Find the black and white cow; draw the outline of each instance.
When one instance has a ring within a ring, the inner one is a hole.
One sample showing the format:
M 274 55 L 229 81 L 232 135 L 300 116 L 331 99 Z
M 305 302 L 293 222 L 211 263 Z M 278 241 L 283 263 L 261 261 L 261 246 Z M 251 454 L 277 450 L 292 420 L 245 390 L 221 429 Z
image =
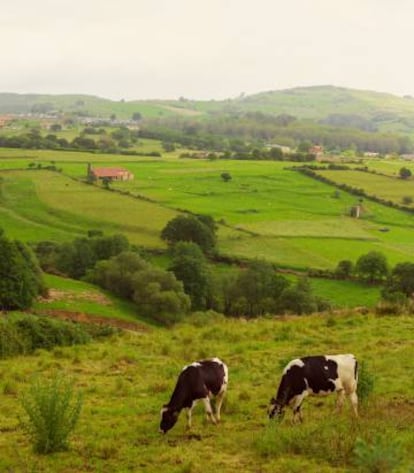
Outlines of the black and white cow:
M 203 360 L 195 362 L 183 368 L 178 378 L 175 388 L 168 404 L 164 405 L 161 411 L 160 432 L 165 433 L 174 426 L 182 409 L 187 408 L 187 426 L 191 429 L 191 422 L 192 410 L 198 400 L 203 400 L 207 416 L 215 425 L 220 419 L 220 409 L 227 389 L 228 379 L 228 368 L 218 357 L 213 359 Z M 216 397 L 216 414 L 214 415 L 209 398 L 214 396 Z
M 358 371 L 358 362 L 353 354 L 341 354 L 339 355 L 310 356 L 292 360 L 285 367 L 276 397 L 271 399 L 269 409 L 269 418 L 282 417 L 285 406 L 290 406 L 293 411 L 293 423 L 297 417 L 302 421 L 302 417 L 300 409 L 304 398 L 311 394 L 321 396 L 336 392 L 338 396 L 337 401 L 337 409 L 341 409 L 346 395 L 349 396 L 355 416 L 359 415 L 357 411 L 358 399 L 357 395 Z

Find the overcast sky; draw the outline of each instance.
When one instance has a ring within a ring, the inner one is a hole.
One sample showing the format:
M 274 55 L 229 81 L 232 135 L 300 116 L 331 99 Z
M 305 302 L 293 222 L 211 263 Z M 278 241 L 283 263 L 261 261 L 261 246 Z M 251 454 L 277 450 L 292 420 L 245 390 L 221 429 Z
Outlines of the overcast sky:
M 177 98 L 181 96 L 197 99 L 219 99 L 265 91 L 301 86 L 329 84 L 348 87 L 414 95 L 414 63 L 411 49 L 414 14 L 414 1 L 410 0 L 2 0 L 0 6 L 0 91 L 27 93 L 85 93 L 115 99 Z

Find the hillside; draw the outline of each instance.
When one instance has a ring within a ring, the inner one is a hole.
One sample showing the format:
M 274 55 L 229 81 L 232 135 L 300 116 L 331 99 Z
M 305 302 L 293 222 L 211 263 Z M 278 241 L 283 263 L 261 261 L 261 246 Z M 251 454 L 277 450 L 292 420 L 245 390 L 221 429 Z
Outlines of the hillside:
M 178 100 L 151 100 L 117 101 L 86 95 L 49 95 L 0 93 L 0 113 L 27 113 L 33 111 L 53 111 L 103 117 L 108 117 L 113 114 L 122 119 L 131 118 L 133 113 L 138 112 L 145 118 L 179 115 L 195 117 L 210 114 L 260 112 L 278 115 L 289 114 L 301 119 L 307 119 L 337 126 L 350 126 L 370 131 L 374 130 L 410 133 L 414 130 L 414 99 L 408 96 L 401 97 L 386 93 L 329 86 L 315 86 L 313 87 L 301 87 L 276 91 L 268 91 L 252 95 L 225 100 L 200 101 L 182 98 Z
M 204 473 L 218 468 L 224 473 L 269 471 L 280 472 L 342 473 L 352 471 L 411 471 L 414 460 L 412 424 L 414 420 L 413 387 L 409 368 L 414 353 L 411 334 L 413 329 L 413 317 L 358 315 L 317 316 L 264 319 L 243 322 L 219 317 L 194 318 L 171 329 L 150 327 L 140 332 L 129 331 L 105 340 L 69 347 L 56 347 L 51 350 L 39 350 L 32 355 L 0 360 L 0 470 L 21 473 L 29 471 L 44 472 L 141 472 Z M 308 354 L 353 352 L 364 365 L 367 373 L 375 373 L 374 391 L 366 403 L 361 396 L 359 421 L 354 422 L 348 401 L 341 415 L 334 414 L 334 397 L 306 399 L 303 406 L 304 424 L 291 426 L 289 410 L 281 424 L 269 421 L 265 412 L 269 400 L 275 393 L 283 367 L 292 358 Z M 48 380 L 57 372 L 74 381 L 76 390 L 82 394 L 83 406 L 78 425 L 70 439 L 69 450 L 54 455 L 35 455 L 19 421 L 24 415 L 20 400 L 27 391 L 34 374 Z M 193 415 L 193 429 L 189 433 L 185 428 L 185 413 L 182 412 L 177 425 L 164 437 L 158 433 L 159 411 L 171 394 L 178 374 L 183 366 L 194 360 L 212 356 L 220 356 L 229 365 L 229 387 L 220 425 L 216 427 L 205 421 L 202 406 L 197 406 Z M 371 445 L 377 459 L 355 454 L 358 438 Z M 372 469 L 376 463 L 390 460 L 401 467 L 397 470 Z M 85 309 L 73 298 L 68 301 L 74 310 Z M 356 460 L 364 461 L 365 469 L 356 468 Z M 113 316 L 121 316 L 117 306 Z

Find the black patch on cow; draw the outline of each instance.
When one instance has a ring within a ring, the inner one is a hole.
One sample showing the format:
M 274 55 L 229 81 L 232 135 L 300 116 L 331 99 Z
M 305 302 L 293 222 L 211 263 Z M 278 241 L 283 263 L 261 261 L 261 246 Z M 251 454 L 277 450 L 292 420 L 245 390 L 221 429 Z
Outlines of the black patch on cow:
M 178 415 L 183 408 L 191 408 L 195 400 L 206 398 L 211 394 L 216 396 L 220 391 L 224 382 L 225 372 L 223 364 L 219 362 L 211 360 L 203 360 L 190 365 L 183 369 L 179 376 L 174 390 L 169 402 L 166 406 L 167 410 L 162 415 L 160 428 L 165 432 L 171 429 L 176 422 Z M 175 412 L 176 417 L 172 416 Z
M 328 392 L 332 392 L 336 389 L 333 380 L 338 379 L 338 366 L 336 362 L 328 359 L 324 356 L 311 356 L 309 357 L 305 357 L 301 359 L 304 363 L 303 370 L 303 375 L 306 379 L 310 388 L 311 388 L 313 392 L 317 394 L 322 391 Z
M 277 403 L 283 406 L 288 404 L 295 396 L 302 393 L 307 388 L 303 372 L 303 367 L 296 365 L 292 365 L 286 373 L 282 377 L 282 379 L 278 389 L 276 400 Z
M 316 394 L 322 392 L 333 392 L 336 388 L 334 382 L 338 377 L 338 367 L 336 362 L 328 359 L 324 356 L 310 356 L 299 359 L 303 362 L 303 366 L 293 364 L 285 373 L 282 377 L 278 390 L 276 400 L 272 399 L 271 403 L 287 406 L 294 397 L 303 393 L 308 387 Z

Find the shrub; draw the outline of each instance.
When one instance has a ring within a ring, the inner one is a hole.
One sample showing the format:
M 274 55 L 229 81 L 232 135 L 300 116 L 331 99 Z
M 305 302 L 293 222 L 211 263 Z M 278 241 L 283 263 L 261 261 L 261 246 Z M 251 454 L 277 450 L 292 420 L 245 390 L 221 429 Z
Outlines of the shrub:
M 364 440 L 358 437 L 355 443 L 354 454 L 354 459 L 355 463 L 363 472 L 374 473 L 389 473 L 393 471 L 401 465 L 403 458 L 399 445 L 388 436 L 384 438 L 380 436 L 376 436 L 371 443 L 368 443 Z
M 368 370 L 364 361 L 359 363 L 358 374 L 358 382 L 357 393 L 359 402 L 366 402 L 372 393 L 374 389 L 375 383 L 375 378 L 371 371 Z
M 113 332 L 110 330 L 102 334 L 93 328 L 90 329 L 78 324 L 56 320 L 45 317 L 40 317 L 29 315 L 21 315 L 19 316 L 9 317 L 0 319 L 0 359 L 21 354 L 28 354 L 39 348 L 48 349 L 58 346 L 81 344 L 89 342 L 92 336 L 110 335 Z
M 37 261 L 33 254 L 27 246 L 20 242 L 10 240 L 3 235 L 0 228 L 0 309 L 12 310 L 15 309 L 25 309 L 30 307 L 34 299 L 44 290 L 44 286 L 40 269 Z
M 21 403 L 28 418 L 26 421 L 22 421 L 23 426 L 30 436 L 33 443 L 33 448 L 36 453 L 46 454 L 67 449 L 67 445 L 68 437 L 75 427 L 80 414 L 82 403 L 80 394 L 75 395 L 73 389 L 73 383 L 65 380 L 59 377 L 56 377 L 50 381 L 38 380 L 33 382 L 28 391 L 21 399 Z

